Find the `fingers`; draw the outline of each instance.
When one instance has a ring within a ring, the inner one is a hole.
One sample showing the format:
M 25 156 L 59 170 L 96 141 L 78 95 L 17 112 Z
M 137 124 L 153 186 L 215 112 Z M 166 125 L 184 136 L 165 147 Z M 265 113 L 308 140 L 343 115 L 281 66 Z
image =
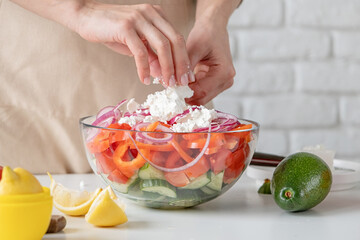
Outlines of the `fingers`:
M 191 98 L 187 99 L 187 104 L 198 105 L 204 105 L 210 101 L 219 94 L 233 85 L 233 80 L 235 73 L 235 71 L 232 66 L 228 67 L 219 65 L 220 66 L 212 66 L 209 72 L 202 71 L 198 71 L 196 75 L 197 82 L 188 85 L 194 90 L 194 94 Z
M 169 41 L 171 45 L 171 47 L 175 69 L 175 73 L 178 85 L 186 85 L 189 83 L 189 79 L 190 61 L 187 53 L 185 40 L 183 36 L 177 32 L 175 30 L 171 24 L 162 17 L 162 11 L 158 10 L 154 15 L 159 15 L 151 19 L 153 25 L 161 31 Z
M 176 31 L 171 24 L 167 21 L 163 12 L 159 6 L 144 5 L 146 6 L 141 9 L 146 19 L 150 23 L 143 26 L 142 31 L 152 47 L 156 50 L 162 70 L 163 78 L 165 84 L 169 83 L 170 86 L 174 85 L 174 81 L 176 78 L 178 85 L 187 85 L 189 82 L 190 61 L 187 53 L 185 40 L 183 36 Z M 148 39 L 151 30 L 153 39 Z M 169 61 L 169 57 L 171 57 L 171 61 Z M 170 81 L 167 81 L 168 77 Z
M 144 84 L 148 85 L 151 83 L 150 74 L 150 68 L 148 60 L 148 52 L 144 44 L 141 40 L 139 36 L 134 30 L 130 30 L 127 34 L 127 42 L 126 40 L 129 49 L 133 55 L 135 59 L 138 74 L 140 79 Z
M 132 52 L 129 49 L 125 44 L 111 42 L 109 43 L 105 43 L 103 44 L 112 50 L 120 54 L 129 56 L 133 56 Z
M 150 73 L 154 78 L 158 78 L 160 79 L 162 78 L 161 67 L 157 56 L 148 44 L 146 45 L 148 52 L 148 60 L 150 67 Z

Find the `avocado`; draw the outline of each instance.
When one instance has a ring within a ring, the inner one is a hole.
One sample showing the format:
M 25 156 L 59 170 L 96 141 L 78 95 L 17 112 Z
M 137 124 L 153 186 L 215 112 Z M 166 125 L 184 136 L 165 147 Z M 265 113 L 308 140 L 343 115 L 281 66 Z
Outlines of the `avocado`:
M 304 211 L 314 207 L 324 200 L 331 188 L 332 180 L 332 174 L 330 169 L 326 163 L 319 157 L 313 154 L 304 152 L 298 152 L 287 157 L 283 160 L 280 163 L 276 168 L 273 174 L 271 182 L 271 189 L 275 201 L 280 208 L 290 211 Z

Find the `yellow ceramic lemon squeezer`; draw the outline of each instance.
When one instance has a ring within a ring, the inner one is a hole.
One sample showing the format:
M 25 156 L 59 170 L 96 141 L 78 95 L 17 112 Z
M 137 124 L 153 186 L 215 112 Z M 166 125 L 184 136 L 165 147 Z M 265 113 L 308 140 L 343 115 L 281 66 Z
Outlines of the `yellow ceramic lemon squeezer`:
M 0 181 L 0 239 L 13 240 L 40 240 L 46 232 L 49 225 L 52 211 L 52 199 L 49 189 L 41 186 L 37 179 L 29 172 L 21 168 L 16 168 L 13 170 L 9 167 L 3 167 L 2 178 Z

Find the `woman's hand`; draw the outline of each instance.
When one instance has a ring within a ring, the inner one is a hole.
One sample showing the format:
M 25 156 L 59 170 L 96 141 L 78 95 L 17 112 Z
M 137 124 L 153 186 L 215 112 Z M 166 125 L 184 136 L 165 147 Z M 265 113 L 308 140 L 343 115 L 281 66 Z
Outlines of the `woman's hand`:
M 130 56 L 134 56 L 139 77 L 142 82 L 146 84 L 150 84 L 150 75 L 154 77 L 160 77 L 166 86 L 174 86 L 176 83 L 180 85 L 188 85 L 190 74 L 190 63 L 186 48 L 184 37 L 176 31 L 166 19 L 160 7 L 147 4 L 135 5 L 114 5 L 88 1 L 84 6 L 79 9 L 76 24 L 72 27 L 80 36 L 89 41 L 102 43 L 111 49 L 121 54 Z
M 230 50 L 227 28 L 227 21 L 233 10 L 237 5 L 239 1 L 230 1 L 226 2 L 221 6 L 210 7 L 207 1 L 198 1 L 197 19 L 187 41 L 187 47 L 192 69 L 194 69 L 196 81 L 188 85 L 194 90 L 194 96 L 186 101 L 190 104 L 202 105 L 207 103 L 223 91 L 231 87 L 233 83 L 233 79 L 235 75 L 235 71 Z M 221 11 L 223 5 L 227 10 Z

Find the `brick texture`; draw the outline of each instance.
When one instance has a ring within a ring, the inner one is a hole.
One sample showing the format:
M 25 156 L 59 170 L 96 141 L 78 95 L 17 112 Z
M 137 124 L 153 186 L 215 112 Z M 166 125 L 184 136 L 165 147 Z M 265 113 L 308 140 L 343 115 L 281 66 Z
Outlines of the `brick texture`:
M 245 27 L 260 26 L 273 27 L 281 25 L 283 22 L 283 4 L 281 0 L 252 0 L 248 1 L 244 1 L 239 10 L 236 11 L 231 17 L 229 23 L 230 27 Z
M 312 27 L 322 27 L 345 28 L 351 28 L 360 27 L 360 1 L 356 0 L 286 0 L 287 8 L 288 21 L 295 25 L 305 26 Z
M 284 30 L 275 31 L 264 30 L 260 31 L 242 32 L 238 34 L 241 40 L 242 52 L 244 53 L 245 57 L 251 60 L 282 60 L 305 59 L 324 59 L 330 54 L 330 39 L 328 34 L 326 33 L 310 31 Z
M 299 88 L 303 91 L 313 92 L 336 93 L 356 93 L 360 92 L 360 64 L 355 63 L 341 62 L 334 62 L 316 63 L 312 62 L 310 63 L 300 64 L 297 69 L 298 77 L 298 84 Z
M 360 59 L 360 32 L 336 32 L 334 35 L 334 55 L 339 58 Z
M 244 102 L 244 114 L 245 118 L 252 119 L 259 122 L 262 127 L 280 128 L 289 129 L 297 127 L 301 127 L 320 128 L 328 126 L 329 127 L 334 126 L 337 122 L 337 109 L 336 100 L 329 98 L 304 96 L 300 95 L 291 95 L 287 96 L 277 96 L 265 97 L 246 99 Z
M 261 151 L 286 155 L 298 150 L 305 146 L 320 144 L 337 152 L 337 157 L 360 162 L 360 0 L 248 0 L 234 13 L 229 22 L 232 55 L 237 74 L 232 88 L 219 95 L 214 101 L 215 108 L 232 113 L 239 117 L 255 120 L 261 124 L 257 150 Z

